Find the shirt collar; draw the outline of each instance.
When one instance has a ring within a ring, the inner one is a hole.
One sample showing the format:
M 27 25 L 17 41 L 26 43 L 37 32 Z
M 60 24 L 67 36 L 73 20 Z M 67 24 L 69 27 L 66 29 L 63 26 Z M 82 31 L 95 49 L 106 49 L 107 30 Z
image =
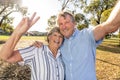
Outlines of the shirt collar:
M 50 56 L 55 58 L 52 53 L 48 47 L 47 45 L 47 49 L 48 53 Z M 61 55 L 59 48 L 56 56 L 56 59 L 60 57 L 59 56 Z
M 71 40 L 72 39 L 76 36 L 79 31 L 76 27 L 73 33 L 70 37 L 69 39 Z M 66 40 L 68 39 L 66 38 L 65 38 Z

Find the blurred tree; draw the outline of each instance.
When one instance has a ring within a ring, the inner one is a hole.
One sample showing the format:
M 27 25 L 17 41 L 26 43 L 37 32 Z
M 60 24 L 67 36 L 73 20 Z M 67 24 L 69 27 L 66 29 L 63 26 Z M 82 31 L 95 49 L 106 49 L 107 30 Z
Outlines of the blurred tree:
M 59 11 L 63 11 L 66 10 L 68 12 L 72 13 L 75 17 L 76 18 L 75 21 L 76 19 L 78 29 L 84 29 L 82 28 L 88 27 L 88 21 L 87 20 L 84 16 L 84 14 L 80 13 L 77 14 L 76 12 L 76 8 L 78 8 L 80 4 L 80 0 L 57 0 L 60 1 L 61 5 L 61 10 Z M 48 18 L 48 25 L 49 25 L 47 29 L 48 30 L 49 30 L 55 26 L 56 24 L 56 20 L 57 16 L 55 15 L 53 16 L 51 16 L 49 20 Z M 71 9 L 72 8 L 74 9 Z
M 27 8 L 26 7 L 23 7 L 21 6 L 22 0 L 0 0 L 0 29 L 3 29 L 2 27 L 6 27 L 7 28 L 8 26 L 2 26 L 7 23 L 4 22 L 8 21 L 7 24 L 10 25 L 10 27 L 13 21 L 13 18 L 9 17 L 10 14 L 12 14 L 13 12 L 21 12 L 22 13 L 22 15 L 26 15 L 27 12 Z M 10 19 L 9 19 L 10 18 Z M 2 25 L 3 24 L 3 25 Z
M 102 11 L 100 22 L 102 23 L 107 20 L 113 8 L 109 8 L 111 9 L 105 10 L 103 13 Z
M 75 16 L 78 28 L 79 29 L 83 29 L 84 27 L 88 27 L 90 25 L 94 25 L 94 26 L 99 24 L 103 22 L 107 19 L 109 15 L 108 13 L 107 13 L 103 15 L 108 15 L 103 17 L 101 16 L 103 16 L 102 13 L 106 10 L 108 10 L 109 14 L 111 12 L 111 8 L 113 8 L 113 7 L 116 3 L 117 0 L 57 0 L 60 1 L 61 5 L 61 11 L 65 11 L 63 10 L 70 12 Z
M 60 1 L 61 5 L 61 11 L 66 10 L 66 11 L 70 11 L 74 14 L 75 13 L 80 13 L 75 11 L 77 10 L 80 11 L 82 14 L 86 16 L 86 20 L 89 19 L 87 20 L 91 23 L 89 24 L 96 25 L 101 23 L 101 18 L 102 12 L 104 12 L 106 10 L 113 8 L 113 7 L 116 3 L 117 0 L 57 0 Z
M 61 2 L 61 11 L 65 10 L 65 8 L 66 8 L 68 4 L 71 0 L 57 0 Z
M 58 0 L 61 4 L 61 11 L 67 10 L 65 11 L 71 11 L 73 15 L 76 11 L 77 10 L 75 9 L 80 7 L 80 0 Z
M 54 27 L 56 26 L 56 21 L 57 17 L 58 16 L 55 15 L 51 16 L 48 20 L 48 26 L 46 30 L 49 31 Z
M 82 5 L 82 8 L 84 12 L 85 13 L 89 15 L 89 21 L 90 21 L 92 25 L 97 25 L 101 23 L 104 21 L 101 22 L 101 17 L 103 12 L 106 10 L 113 8 L 113 7 L 116 3 L 117 0 L 91 0 L 91 1 L 86 3 L 86 2 L 83 1 L 85 0 L 80 0 L 82 1 L 86 4 Z M 107 17 L 108 17 L 108 16 L 107 15 Z
M 111 9 L 105 10 L 101 15 L 100 23 L 101 21 L 101 23 L 107 20 L 113 8 L 109 8 Z M 120 28 L 119 28 L 118 33 L 119 43 L 119 47 L 120 45 L 120 34 L 119 36 L 120 32 Z M 106 36 L 106 37 L 111 35 L 113 33 L 111 33 Z
M 78 13 L 76 14 L 75 15 L 75 19 L 77 23 L 77 28 L 80 30 L 84 28 L 87 28 L 89 24 L 84 15 L 79 13 Z
M 2 24 L 2 30 L 6 33 L 4 34 L 10 35 L 13 31 L 13 26 L 9 24 L 5 23 Z

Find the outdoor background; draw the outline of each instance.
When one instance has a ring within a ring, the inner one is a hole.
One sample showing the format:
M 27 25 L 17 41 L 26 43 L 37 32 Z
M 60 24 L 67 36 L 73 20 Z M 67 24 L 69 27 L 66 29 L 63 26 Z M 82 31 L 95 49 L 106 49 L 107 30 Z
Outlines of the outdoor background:
M 31 16 L 33 12 L 37 12 L 37 16 L 40 16 L 40 20 L 26 32 L 20 40 L 16 47 L 16 49 L 22 48 L 26 47 L 30 45 L 35 41 L 40 41 L 46 44 L 46 36 L 47 32 L 55 26 L 56 26 L 56 24 L 57 14 L 62 11 L 66 11 L 72 13 L 75 18 L 77 26 L 78 29 L 81 30 L 85 28 L 93 28 L 97 25 L 106 21 L 109 16 L 110 13 L 114 7 L 114 6 L 117 2 L 117 0 L 0 0 L 0 48 L 1 48 L 10 36 L 14 30 L 21 19 L 22 18 L 27 16 Z M 105 39 L 104 39 L 102 44 L 98 46 L 96 53 L 96 75 L 98 80 L 120 80 L 120 29 L 114 33 L 111 33 L 105 36 Z M 30 80 L 30 70 L 28 66 L 20 66 L 16 63 L 17 64 L 10 64 L 4 61 L 0 60 L 0 80 Z
M 120 48 L 118 41 L 119 43 L 119 38 L 108 38 L 110 39 L 105 39 L 101 45 L 97 48 L 96 59 L 96 73 L 98 80 L 120 80 Z M 16 64 L 10 64 L 3 61 L 0 61 L 0 80 L 30 80 L 30 70 L 28 66 L 20 66 Z M 22 48 L 26 47 L 30 45 L 35 41 L 40 41 L 46 44 L 47 44 L 46 41 L 46 36 L 23 36 L 22 39 L 21 39 L 16 47 L 16 49 L 21 48 Z M 8 39 L 9 36 L 0 36 L 0 47 L 2 46 L 4 42 Z

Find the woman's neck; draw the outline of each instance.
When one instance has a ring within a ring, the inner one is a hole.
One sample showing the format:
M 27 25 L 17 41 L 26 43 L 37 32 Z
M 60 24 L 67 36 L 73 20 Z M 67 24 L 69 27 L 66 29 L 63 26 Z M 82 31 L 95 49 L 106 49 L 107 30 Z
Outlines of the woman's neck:
M 56 57 L 58 49 L 52 46 L 48 45 L 48 46 L 54 57 Z

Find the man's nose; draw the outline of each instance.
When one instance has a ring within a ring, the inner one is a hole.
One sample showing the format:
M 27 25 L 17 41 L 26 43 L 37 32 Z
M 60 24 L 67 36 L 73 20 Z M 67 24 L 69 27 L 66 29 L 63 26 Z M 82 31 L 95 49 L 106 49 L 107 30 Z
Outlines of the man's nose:
M 65 24 L 61 27 L 64 29 L 66 28 Z

